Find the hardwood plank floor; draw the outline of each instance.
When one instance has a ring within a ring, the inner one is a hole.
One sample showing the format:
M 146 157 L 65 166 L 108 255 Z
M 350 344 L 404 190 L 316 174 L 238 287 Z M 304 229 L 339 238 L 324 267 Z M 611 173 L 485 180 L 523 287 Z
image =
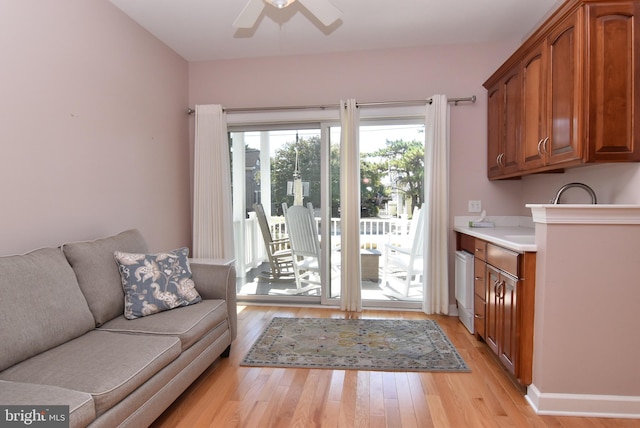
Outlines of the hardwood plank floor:
M 238 306 L 239 330 L 229 358 L 216 361 L 153 424 L 154 428 L 299 427 L 403 427 L 469 428 L 478 427 L 628 428 L 640 426 L 639 420 L 542 416 L 536 415 L 526 401 L 522 393 L 510 380 L 495 361 L 486 345 L 476 340 L 455 317 L 430 316 L 417 312 L 365 310 L 359 318 L 436 319 L 471 369 L 471 373 L 433 373 L 243 367 L 238 364 L 273 317 L 320 317 L 345 318 L 345 313 L 333 308 L 308 308 L 265 306 Z

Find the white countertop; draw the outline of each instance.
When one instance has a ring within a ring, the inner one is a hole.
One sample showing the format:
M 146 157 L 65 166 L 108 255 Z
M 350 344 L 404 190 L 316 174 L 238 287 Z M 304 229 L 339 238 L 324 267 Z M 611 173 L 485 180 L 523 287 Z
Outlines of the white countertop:
M 532 218 L 535 223 L 558 224 L 602 224 L 640 224 L 640 205 L 614 204 L 527 204 L 526 207 L 531 209 L 532 213 Z
M 519 252 L 533 252 L 537 251 L 537 247 L 535 243 L 535 228 L 519 226 L 498 226 L 491 228 L 482 228 L 457 225 L 453 228 L 457 232 L 463 233 L 474 237 L 482 239 L 508 249 Z

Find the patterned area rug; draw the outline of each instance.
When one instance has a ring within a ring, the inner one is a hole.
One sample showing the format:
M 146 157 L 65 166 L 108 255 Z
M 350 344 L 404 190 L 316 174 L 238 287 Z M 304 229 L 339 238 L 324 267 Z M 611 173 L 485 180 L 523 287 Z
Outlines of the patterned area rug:
M 240 365 L 247 366 L 261 366 L 303 368 L 347 369 L 392 371 L 469 372 L 469 368 L 450 341 L 434 320 L 397 320 L 306 318 L 283 318 L 275 317 L 253 345 Z

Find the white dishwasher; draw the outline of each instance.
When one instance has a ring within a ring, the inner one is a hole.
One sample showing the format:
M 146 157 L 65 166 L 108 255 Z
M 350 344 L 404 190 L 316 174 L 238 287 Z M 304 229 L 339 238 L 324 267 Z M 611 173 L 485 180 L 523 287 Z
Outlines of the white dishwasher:
M 466 251 L 456 251 L 455 264 L 455 297 L 458 304 L 458 312 L 460 320 L 471 333 L 474 334 L 474 256 Z

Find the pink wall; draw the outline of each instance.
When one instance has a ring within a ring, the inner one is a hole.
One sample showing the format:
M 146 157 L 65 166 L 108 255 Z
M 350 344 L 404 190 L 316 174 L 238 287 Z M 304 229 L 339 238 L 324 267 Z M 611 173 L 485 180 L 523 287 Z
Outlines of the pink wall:
M 0 255 L 25 252 L 35 248 L 110 235 L 129 228 L 140 228 L 152 249 L 167 249 L 190 243 L 188 120 L 184 112 L 187 103 L 188 81 L 188 63 L 136 24 L 106 0 L 22 0 L 0 2 L 0 52 L 2 56 L 0 87 L 1 146 L 0 165 L 1 196 Z
M 637 267 L 640 263 L 637 244 L 640 240 L 640 224 L 627 224 L 536 224 L 538 252 L 537 261 L 536 294 L 533 383 L 542 393 L 579 394 L 584 396 L 572 398 L 579 402 L 589 395 L 640 397 L 640 344 L 637 339 L 637 329 L 640 322 L 638 307 L 640 292 Z M 638 409 L 637 401 L 629 403 L 630 408 Z M 593 407 L 591 411 L 603 410 Z
M 547 203 L 563 184 L 573 181 L 582 181 L 594 188 L 601 203 L 626 204 L 640 204 L 640 163 L 593 165 L 568 170 L 564 173 L 540 174 L 526 177 L 521 180 L 488 181 L 486 177 L 486 91 L 481 85 L 519 45 L 519 40 L 511 43 L 488 45 L 457 45 L 348 53 L 189 63 L 189 105 L 219 103 L 226 107 L 244 107 L 315 104 L 336 104 L 340 99 L 355 98 L 361 102 L 425 98 L 435 93 L 444 93 L 451 97 L 463 97 L 475 94 L 478 98 L 477 104 L 463 104 L 451 108 L 451 216 L 467 215 L 467 200 L 480 199 L 488 215 L 517 215 L 530 216 L 531 212 L 524 206 L 528 203 Z
M 516 47 L 518 42 L 487 45 L 457 45 L 348 53 L 189 63 L 189 105 L 214 103 L 229 107 L 335 104 L 342 99 L 354 98 L 359 102 L 421 99 L 440 92 L 452 97 L 478 96 L 476 104 L 463 103 L 451 109 L 451 219 L 455 215 L 467 215 L 467 199 L 481 199 L 491 215 L 520 215 L 520 183 L 514 181 L 493 183 L 486 180 L 486 124 L 487 110 L 486 91 L 481 85 Z M 455 243 L 453 231 L 451 237 L 451 249 Z
M 522 206 L 528 203 L 545 204 L 554 197 L 558 189 L 568 182 L 582 182 L 592 187 L 597 196 L 599 204 L 640 204 L 640 163 L 610 163 L 608 164 L 595 164 L 567 170 L 561 174 L 542 174 L 525 177 L 522 181 Z M 567 197 L 566 202 L 587 203 L 591 200 L 585 192 L 571 190 L 575 194 L 566 193 Z M 523 215 L 531 215 L 530 211 L 524 207 Z

